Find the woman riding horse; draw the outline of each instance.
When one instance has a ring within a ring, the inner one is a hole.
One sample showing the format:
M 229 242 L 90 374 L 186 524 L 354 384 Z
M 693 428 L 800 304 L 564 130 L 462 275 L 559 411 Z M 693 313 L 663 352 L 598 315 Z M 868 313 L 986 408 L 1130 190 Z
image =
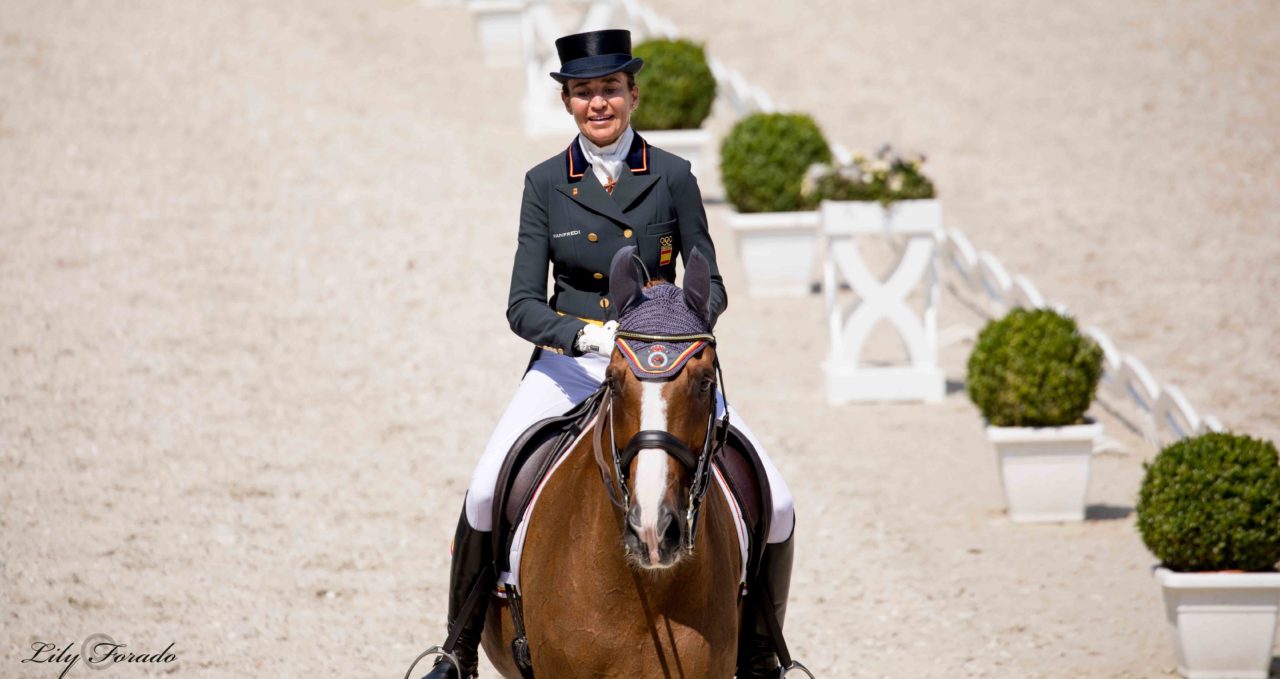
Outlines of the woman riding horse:
M 555 41 L 562 67 L 550 76 L 562 85 L 561 99 L 580 130 L 568 149 L 534 167 L 526 176 L 507 314 L 512 331 L 537 346 L 531 363 L 485 447 L 470 484 L 454 541 L 450 578 L 449 635 L 444 650 L 456 656 L 465 677 L 475 676 L 487 605 L 465 606 L 471 590 L 493 592 L 492 511 L 496 483 L 505 457 L 519 436 L 537 421 L 566 413 L 599 389 L 615 346 L 616 312 L 610 308 L 608 270 L 615 252 L 632 245 L 646 270 L 661 279 L 674 282 L 677 253 L 687 264 L 695 248 L 706 258 L 711 275 L 707 317 L 711 325 L 728 305 L 698 186 L 688 161 L 650 145 L 630 128 L 630 115 L 640 102 L 634 77 L 644 62 L 632 57 L 630 33 L 623 30 L 603 30 L 567 36 Z M 718 408 L 727 408 L 737 430 L 755 447 L 765 470 L 773 504 L 771 526 L 755 581 L 750 582 L 739 646 L 737 677 L 776 676 L 779 660 L 759 601 L 772 600 L 781 623 L 790 579 L 794 517 L 790 492 L 760 443 L 733 408 L 719 401 Z M 442 657 L 425 679 L 458 679 L 457 669 Z M 547 279 L 550 264 L 555 290 L 548 300 Z M 658 525 L 639 525 L 641 531 L 659 532 Z M 639 521 L 654 522 L 649 512 Z
M 741 590 L 758 552 L 743 529 L 762 540 L 765 527 L 752 521 L 739 524 L 731 490 L 750 487 L 737 441 L 723 446 L 727 412 L 718 407 L 719 363 L 709 321 L 710 266 L 695 248 L 686 264 L 682 289 L 666 281 L 652 282 L 631 245 L 618 251 L 609 270 L 611 307 L 618 316 L 617 343 L 601 391 L 576 410 L 567 432 L 551 420 L 553 462 L 528 503 L 520 492 L 517 512 L 495 507 L 495 523 L 525 533 L 508 562 L 498 555 L 506 598 L 492 597 L 482 644 L 497 670 L 505 677 L 542 677 L 596 679 L 730 678 L 735 672 L 742 603 Z M 743 502 L 748 511 L 760 511 L 759 502 Z M 532 469 L 548 468 L 546 457 Z M 781 664 L 793 665 L 780 650 Z

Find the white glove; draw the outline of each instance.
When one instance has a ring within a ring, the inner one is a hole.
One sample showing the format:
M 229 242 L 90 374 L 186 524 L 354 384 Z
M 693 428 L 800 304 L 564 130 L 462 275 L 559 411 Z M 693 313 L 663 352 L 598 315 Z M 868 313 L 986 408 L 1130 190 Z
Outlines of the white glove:
M 615 333 L 619 324 L 615 321 L 610 321 L 602 326 L 587 324 L 579 332 L 574 347 L 581 353 L 595 353 L 607 356 L 612 355 Z

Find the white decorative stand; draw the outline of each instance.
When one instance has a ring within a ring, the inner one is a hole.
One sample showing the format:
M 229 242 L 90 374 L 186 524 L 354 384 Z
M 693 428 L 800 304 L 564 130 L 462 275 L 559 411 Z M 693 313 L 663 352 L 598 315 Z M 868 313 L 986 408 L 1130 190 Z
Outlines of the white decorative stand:
M 523 17 L 528 0 L 468 0 L 467 5 L 474 19 L 477 35 L 482 47 L 484 65 L 496 67 L 515 67 L 521 64 L 523 53 Z
M 835 404 L 853 401 L 941 401 L 945 394 L 945 377 L 937 362 L 937 306 L 939 283 L 933 257 L 941 234 L 941 205 L 935 200 L 898 202 L 888 211 L 875 202 L 824 201 L 820 210 L 823 233 L 828 240 L 823 283 L 830 330 L 830 354 L 824 365 L 827 399 Z M 861 367 L 862 350 L 872 328 L 882 320 L 888 320 L 900 335 L 908 352 L 908 366 Z M 896 268 L 884 282 L 874 276 L 859 251 L 856 237 L 861 235 L 904 236 L 907 242 Z M 925 309 L 920 315 L 907 302 L 908 295 L 921 284 L 925 289 Z M 838 298 L 840 281 L 848 282 L 859 300 L 843 306 Z

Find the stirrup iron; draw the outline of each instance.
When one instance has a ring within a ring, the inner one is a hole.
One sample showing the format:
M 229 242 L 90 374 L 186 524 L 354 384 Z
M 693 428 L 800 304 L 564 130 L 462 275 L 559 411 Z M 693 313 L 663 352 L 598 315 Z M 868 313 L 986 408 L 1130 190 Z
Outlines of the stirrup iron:
M 787 675 L 794 671 L 802 672 L 810 679 L 816 679 L 812 672 L 800 662 L 793 659 L 791 663 L 788 667 L 779 669 L 778 679 L 785 679 Z
M 411 679 L 415 667 L 423 658 L 433 655 L 439 656 L 450 662 L 458 672 L 460 679 L 464 676 L 463 671 L 459 662 L 453 654 L 446 651 L 440 646 L 432 646 L 417 656 L 405 674 L 405 679 Z

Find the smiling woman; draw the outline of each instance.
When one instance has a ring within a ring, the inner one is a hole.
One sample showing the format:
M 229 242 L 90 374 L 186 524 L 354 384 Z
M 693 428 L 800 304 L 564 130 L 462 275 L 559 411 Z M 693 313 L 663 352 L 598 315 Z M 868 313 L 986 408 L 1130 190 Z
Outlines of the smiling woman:
M 635 77 L 645 63 L 632 55 L 629 31 L 605 30 L 567 36 L 555 41 L 562 67 L 550 76 L 562 85 L 562 101 L 581 132 L 566 149 L 527 172 L 507 312 L 512 331 L 536 347 L 526 373 L 486 445 L 472 477 L 454 541 L 450 579 L 449 634 L 443 649 L 457 659 L 457 665 L 442 657 L 427 679 L 453 679 L 474 676 L 487 605 L 471 593 L 493 591 L 493 508 L 496 483 L 505 459 L 521 435 L 536 422 L 567 413 L 600 389 L 615 349 L 615 332 L 622 302 L 610 296 L 612 259 L 627 247 L 646 281 L 675 282 L 678 255 L 688 270 L 692 259 L 705 271 L 705 324 L 709 330 L 728 304 L 697 182 L 687 160 L 650 145 L 631 128 L 631 117 L 641 100 Z M 716 407 L 729 410 L 738 433 L 756 449 L 773 504 L 765 548 L 743 601 L 737 676 L 743 679 L 776 673 L 778 662 L 763 610 L 782 622 L 789 585 L 794 520 L 790 492 L 760 443 L 722 397 Z M 647 544 L 647 566 L 670 566 L 674 557 L 661 538 L 678 525 L 661 514 L 660 504 L 650 501 L 636 515 L 637 539 Z M 667 454 L 655 449 L 642 456 L 637 477 L 650 500 L 660 492 Z M 666 433 L 675 414 L 664 411 L 655 386 L 644 401 L 646 428 Z M 535 670 L 539 654 L 530 638 Z M 555 287 L 548 296 L 548 272 Z
M 631 115 L 638 105 L 639 95 L 633 74 L 614 73 L 607 76 L 590 79 L 572 79 L 562 86 L 562 98 L 568 111 L 572 114 L 583 136 L 597 146 L 602 147 L 612 144 L 629 128 Z

